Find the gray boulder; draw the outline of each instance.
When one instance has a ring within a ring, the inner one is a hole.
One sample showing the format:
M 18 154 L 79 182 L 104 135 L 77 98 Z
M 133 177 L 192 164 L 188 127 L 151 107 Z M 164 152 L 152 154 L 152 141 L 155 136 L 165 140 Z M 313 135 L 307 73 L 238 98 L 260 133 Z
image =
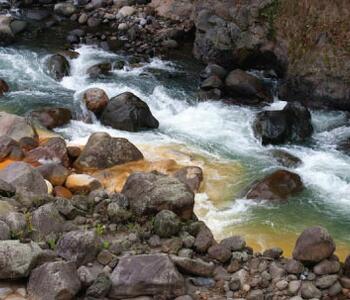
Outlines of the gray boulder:
M 59 261 L 57 262 L 51 262 L 44 264 L 32 271 L 27 287 L 29 296 L 33 299 L 40 300 L 73 300 L 78 293 L 81 287 L 81 284 L 76 270 L 75 263 Z
M 34 267 L 42 252 L 41 248 L 34 242 L 28 243 L 21 243 L 17 240 L 8 240 L 4 241 L 0 241 L 0 279 L 13 279 L 24 278 L 28 276 L 30 272 Z
M 14 186 L 17 192 L 25 193 L 29 192 L 35 194 L 47 194 L 48 191 L 47 186 L 43 177 L 38 170 L 34 169 L 31 165 L 23 162 L 14 162 L 8 166 L 4 169 L 0 171 L 0 179 Z
M 74 164 L 75 168 L 83 171 L 88 170 L 105 169 L 117 165 L 129 162 L 143 159 L 142 153 L 131 143 L 127 139 L 121 138 L 113 138 L 108 134 L 99 132 L 91 135 L 85 147 L 77 159 Z
M 179 270 L 184 273 L 187 274 L 204 277 L 209 277 L 213 276 L 213 273 L 215 268 L 215 264 L 212 262 L 206 262 L 200 259 L 193 259 L 185 257 L 181 257 L 172 255 L 171 259 Z
M 0 136 L 2 136 L 6 135 L 17 141 L 24 137 L 30 137 L 34 138 L 35 134 L 32 127 L 26 122 L 25 118 L 12 114 L 11 114 L 4 112 L 0 112 Z
M 8 225 L 4 222 L 0 220 L 0 240 L 9 240 L 10 238 L 10 229 Z
M 167 210 L 162 210 L 155 216 L 154 225 L 154 232 L 159 236 L 162 238 L 169 238 L 172 236 L 176 235 L 180 230 L 181 226 L 180 221 L 177 215 L 171 211 Z
M 57 254 L 61 257 L 69 261 L 73 261 L 79 266 L 93 261 L 96 257 L 100 249 L 102 244 L 96 233 L 93 231 L 89 231 L 79 230 L 77 231 L 72 231 L 65 234 L 60 238 L 57 244 Z
M 6 46 L 11 43 L 15 41 L 15 36 L 26 28 L 26 24 L 27 25 L 25 21 L 17 20 L 10 16 L 5 15 L 1 15 L 0 18 L 0 46 Z
M 128 178 L 123 188 L 122 192 L 129 200 L 131 209 L 139 216 L 146 215 L 153 215 L 164 209 L 172 211 L 177 214 L 181 218 L 190 220 L 193 214 L 194 198 L 194 194 L 187 186 L 187 185 L 175 178 L 158 173 L 133 173 Z
M 15 195 L 16 191 L 15 187 L 7 182 L 0 179 L 0 196 L 3 197 L 11 197 Z
M 47 66 L 49 74 L 52 78 L 59 81 L 60 80 L 64 77 L 69 75 L 70 71 L 70 66 L 68 61 L 63 55 L 59 54 L 55 54 L 55 55 L 50 56 L 47 61 Z
M 63 3 L 59 3 L 55 4 L 54 8 L 54 12 L 57 14 L 62 15 L 60 16 L 70 17 L 76 10 L 75 6 L 73 4 L 66 2 L 61 2 Z
M 109 126 L 116 129 L 129 131 L 134 132 L 138 131 L 142 129 L 153 129 L 159 127 L 159 123 L 155 117 L 152 114 L 147 104 L 140 99 L 132 93 L 126 92 L 115 97 L 111 98 L 107 106 L 104 110 L 101 116 L 101 120 L 102 124 Z
M 167 255 L 161 254 L 153 254 L 149 255 L 140 255 L 128 257 L 122 257 L 111 275 L 112 287 L 108 298 L 115 299 L 119 299 L 136 297 L 141 296 L 161 296 L 165 299 L 172 299 L 185 294 L 185 283 L 183 278 Z

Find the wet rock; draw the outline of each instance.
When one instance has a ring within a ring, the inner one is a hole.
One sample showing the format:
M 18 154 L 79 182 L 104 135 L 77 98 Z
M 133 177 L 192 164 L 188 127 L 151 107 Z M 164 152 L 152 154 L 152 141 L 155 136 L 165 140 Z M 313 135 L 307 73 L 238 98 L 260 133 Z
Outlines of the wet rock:
M 113 138 L 106 133 L 93 133 L 90 137 L 86 145 L 81 154 L 77 159 L 74 164 L 75 168 L 84 171 L 109 168 L 113 166 L 129 162 L 143 159 L 142 153 L 132 144 L 126 139 L 122 138 Z
M 59 261 L 57 262 L 51 262 L 44 264 L 32 271 L 27 287 L 29 296 L 33 299 L 55 300 L 59 299 L 66 300 L 71 300 L 75 299 L 81 287 L 81 284 L 76 270 L 75 263 Z
M 322 293 L 321 292 L 314 284 L 314 283 L 309 281 L 305 281 L 302 283 L 301 290 L 301 296 L 305 299 L 311 299 L 315 298 L 317 299 L 321 298 Z
M 153 215 L 162 210 L 166 209 L 175 212 L 181 219 L 191 219 L 193 214 L 194 194 L 189 190 L 187 186 L 174 177 L 167 176 L 159 173 L 154 172 L 152 173 L 134 173 L 129 176 L 123 188 L 122 192 L 129 200 L 132 211 L 139 215 Z
M 313 127 L 311 123 L 311 114 L 307 108 L 298 103 L 288 103 L 283 110 L 275 110 L 265 111 L 258 113 L 254 122 L 253 127 L 255 135 L 261 139 L 263 145 L 272 144 L 282 144 L 288 142 L 302 142 L 308 139 L 313 134 Z
M 87 289 L 86 296 L 88 297 L 99 298 L 97 299 L 103 298 L 107 295 L 111 287 L 111 281 L 108 275 L 102 273 L 98 275 L 98 276 L 91 286 Z
M 59 3 L 55 4 L 54 9 L 54 11 L 55 13 L 65 17 L 69 17 L 75 13 L 76 9 L 74 5 L 70 3 L 66 2 Z
M 72 231 L 65 234 L 60 238 L 57 244 L 57 254 L 61 257 L 69 261 L 73 261 L 79 266 L 93 261 L 96 257 L 101 247 L 101 240 L 97 236 L 97 234 L 93 231 L 86 231 L 81 230 L 77 231 Z
M 80 147 L 74 146 L 68 146 L 67 149 L 68 155 L 71 160 L 74 160 L 79 157 L 82 151 L 81 151 Z
M 201 83 L 200 88 L 204 90 L 219 89 L 220 89 L 223 87 L 223 83 L 221 79 L 217 76 L 216 75 L 212 75 L 206 79 Z
M 297 157 L 293 155 L 286 151 L 282 150 L 272 150 L 271 153 L 272 155 L 279 164 L 287 168 L 295 168 L 299 167 L 302 163 L 302 161 Z
M 109 100 L 108 96 L 107 95 L 102 89 L 96 88 L 90 88 L 84 92 L 83 99 L 87 109 L 97 114 L 101 113 L 107 105 Z
M 346 138 L 348 139 L 345 139 L 339 142 L 337 146 L 337 150 L 343 152 L 345 154 L 350 156 L 350 138 Z
M 204 224 L 203 224 L 200 229 L 197 235 L 196 236 L 194 246 L 195 250 L 200 253 L 206 253 L 209 248 L 209 247 L 213 245 L 215 241 L 212 233 L 210 229 Z
M 330 274 L 338 273 L 340 269 L 340 265 L 339 261 L 335 260 L 330 260 L 327 259 L 323 260 L 314 266 L 313 270 L 315 274 L 319 275 L 323 275 Z
M 47 186 L 43 177 L 38 170 L 34 169 L 33 167 L 26 163 L 22 162 L 14 162 L 8 166 L 4 169 L 0 171 L 0 179 L 10 184 L 15 187 L 17 192 L 25 193 L 29 192 L 35 194 L 47 194 L 48 190 L 47 191 Z
M 214 263 L 210 262 L 210 263 L 204 261 L 200 259 L 194 259 L 183 257 L 176 256 L 172 255 L 171 259 L 179 270 L 183 273 L 192 275 L 205 277 L 209 277 L 213 276 L 213 274 L 215 267 Z
M 1 46 L 5 46 L 12 43 L 15 39 L 15 35 L 11 28 L 11 22 L 14 20 L 9 16 L 4 15 L 0 16 L 0 44 Z
M 343 268 L 344 274 L 346 276 L 350 278 L 350 255 L 348 255 L 345 260 Z
M 65 221 L 53 203 L 49 203 L 41 206 L 32 213 L 31 222 L 33 229 L 32 235 L 32 239 L 38 241 L 46 240 L 47 237 L 52 237 L 54 238 L 64 231 L 65 225 Z
M 231 257 L 232 255 L 230 249 L 226 247 L 221 244 L 217 245 L 214 245 L 209 248 L 208 251 L 209 256 L 214 259 L 223 263 L 227 262 Z
M 70 71 L 70 66 L 68 61 L 63 55 L 59 54 L 55 54 L 55 55 L 50 56 L 47 61 L 47 65 L 48 71 L 51 77 L 56 80 L 60 80 L 64 77 L 69 75 Z
M 37 169 L 45 179 L 49 181 L 53 186 L 62 186 L 65 182 L 69 174 L 69 170 L 63 166 L 59 164 L 55 163 L 49 163 L 38 167 Z
M 37 244 L 33 242 L 27 243 L 21 243 L 17 240 L 9 240 L 5 241 L 0 241 L 0 279 L 14 279 L 23 278 L 27 277 L 38 260 L 42 252 L 41 248 Z
M 112 69 L 112 65 L 109 63 L 99 63 L 101 64 L 94 65 L 88 68 L 87 73 L 91 78 L 97 78 L 102 75 L 105 76 L 109 76 Z
M 263 256 L 271 258 L 275 260 L 279 259 L 283 253 L 283 250 L 280 248 L 272 248 L 268 249 L 263 252 Z
M 195 193 L 199 191 L 200 185 L 203 180 L 203 172 L 201 168 L 196 166 L 188 166 L 190 167 L 186 167 L 182 168 L 174 173 L 174 176 L 184 183 Z
M 335 244 L 332 238 L 326 229 L 321 227 L 311 227 L 304 230 L 297 240 L 295 247 L 293 251 L 293 258 L 302 262 L 317 263 L 329 257 L 334 253 L 335 249 Z
M 180 221 L 177 215 L 171 211 L 167 210 L 162 210 L 155 216 L 154 223 L 154 230 L 155 234 L 156 234 L 162 238 L 169 238 L 173 236 L 177 235 L 180 230 L 180 225 L 181 227 Z
M 216 76 L 222 80 L 224 80 L 226 77 L 228 73 L 227 70 L 220 66 L 216 64 L 208 64 L 204 70 L 200 73 L 200 78 L 204 80 L 211 77 L 212 76 Z
M 25 118 L 12 114 L 11 114 L 4 112 L 0 112 L 0 136 L 2 136 L 6 135 L 17 141 L 21 140 L 21 138 L 28 137 L 35 137 L 35 134 L 32 127 L 28 124 Z
M 199 99 L 204 101 L 211 100 L 217 100 L 221 99 L 222 93 L 220 89 L 212 89 L 210 90 L 200 90 L 198 93 L 198 95 Z
M 136 132 L 142 129 L 151 129 L 158 128 L 159 123 L 152 114 L 147 104 L 130 92 L 126 92 L 110 99 L 109 103 L 103 112 L 101 116 L 101 121 L 103 125 L 110 126 L 115 129 L 130 131 L 132 132 Z
M 289 197 L 297 194 L 302 191 L 304 187 L 302 182 L 300 176 L 294 173 L 284 170 L 279 170 L 267 176 L 263 179 L 254 184 L 249 191 L 246 196 L 249 199 L 256 199 L 274 201 L 280 202 L 281 201 L 286 201 Z
M 24 137 L 19 140 L 19 144 L 21 149 L 24 153 L 28 152 L 39 146 L 39 142 L 38 139 L 31 137 Z
M 73 194 L 83 194 L 87 195 L 88 194 L 92 191 L 99 189 L 102 186 L 100 182 L 95 178 L 89 175 L 85 174 L 72 174 L 67 177 L 65 185 Z
M 51 129 L 65 125 L 70 122 L 72 118 L 72 114 L 70 110 L 66 108 L 60 107 L 45 107 L 35 110 L 31 111 L 30 116 L 32 118 L 36 120 L 42 125 L 48 129 Z
M 44 164 L 50 162 L 59 163 L 65 166 L 65 167 L 69 167 L 70 164 L 67 150 L 66 143 L 63 138 L 58 137 L 54 137 L 48 139 L 44 142 L 38 147 L 26 153 L 25 157 L 25 161 L 35 165 Z
M 240 103 L 250 105 L 259 105 L 259 104 L 272 102 L 273 98 L 270 92 L 257 77 L 253 76 L 242 70 L 236 69 L 229 73 L 225 80 L 225 88 L 226 94 L 234 99 L 239 99 Z
M 155 296 L 155 295 L 164 297 L 166 299 L 174 299 L 176 296 L 185 295 L 185 283 L 183 278 L 167 255 L 159 254 L 152 254 L 150 255 L 139 255 L 128 257 L 122 257 L 111 275 L 112 288 L 109 294 L 109 298 L 115 299 L 135 297 L 144 295 Z
M 233 236 L 226 238 L 221 241 L 220 244 L 221 245 L 229 249 L 231 250 L 229 251 L 240 251 L 244 249 L 246 245 L 246 243 L 243 237 L 239 236 Z
M 10 89 L 9 88 L 8 84 L 2 79 L 0 79 L 0 97 L 5 93 L 9 92 Z

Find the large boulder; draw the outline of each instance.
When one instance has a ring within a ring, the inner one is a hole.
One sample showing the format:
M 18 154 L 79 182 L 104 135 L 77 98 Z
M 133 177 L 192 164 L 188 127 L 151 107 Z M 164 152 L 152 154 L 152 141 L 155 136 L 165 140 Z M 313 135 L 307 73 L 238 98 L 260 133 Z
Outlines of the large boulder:
M 273 101 L 273 98 L 268 88 L 256 77 L 240 69 L 236 69 L 229 73 L 225 80 L 225 91 L 228 97 L 232 98 L 232 101 L 237 102 L 243 104 L 254 105 L 258 105 L 268 103 Z
M 261 180 L 255 183 L 250 189 L 246 196 L 249 199 L 265 200 L 274 201 L 286 201 L 289 196 L 295 195 L 303 190 L 303 184 L 300 176 L 294 173 L 290 172 L 286 170 L 278 170 L 273 173 L 267 176 Z
M 80 155 L 74 164 L 75 168 L 83 171 L 88 170 L 105 169 L 117 165 L 129 162 L 143 159 L 142 153 L 132 144 L 126 139 L 122 138 L 112 138 L 109 134 L 105 133 L 93 133 L 90 137 L 85 147 Z
M 187 185 L 194 193 L 198 192 L 202 181 L 203 181 L 203 171 L 200 167 L 196 166 L 190 166 L 182 168 L 174 173 L 174 176 Z
M 76 231 L 72 231 L 65 234 L 60 238 L 57 244 L 57 254 L 61 257 L 69 261 L 75 262 L 78 266 L 89 263 L 95 259 L 100 249 L 101 249 L 102 243 L 95 231 L 80 230 Z
M 14 149 L 19 147 L 19 144 L 15 140 L 10 137 L 6 135 L 2 136 L 0 136 L 0 162 L 4 160 L 13 150 Z
M 0 136 L 2 136 L 6 135 L 17 141 L 24 137 L 35 137 L 35 132 L 34 132 L 32 127 L 27 122 L 25 118 L 12 114 L 11 114 L 4 112 L 0 112 Z
M 14 186 L 17 192 L 29 193 L 38 194 L 47 194 L 48 191 L 47 186 L 43 177 L 38 170 L 34 169 L 31 165 L 23 162 L 14 162 L 8 166 L 4 169 L 0 171 L 0 179 Z
M 6 15 L 1 15 L 0 18 L 0 46 L 5 46 L 15 41 L 15 35 L 26 29 L 26 22 L 21 20 L 17 20 L 10 16 Z
M 11 197 L 15 195 L 16 191 L 15 187 L 12 185 L 0 179 L 0 196 L 3 197 Z
M 193 192 L 183 183 L 176 178 L 153 172 L 154 173 L 134 173 L 129 176 L 123 188 L 122 192 L 129 200 L 131 209 L 139 216 L 146 215 L 154 215 L 158 212 L 165 209 L 172 211 L 180 217 L 184 219 L 191 219 L 193 214 L 194 198 Z
M 70 66 L 68 61 L 63 55 L 59 54 L 55 54 L 51 56 L 50 56 L 47 61 L 47 66 L 49 74 L 52 78 L 56 80 L 60 80 L 64 77 L 69 75 L 70 71 Z
M 159 124 L 157 120 L 152 114 L 147 104 L 130 92 L 126 92 L 110 99 L 110 100 L 107 106 L 104 110 L 101 116 L 101 122 L 105 125 L 110 126 L 116 129 L 129 131 L 134 132 L 138 131 L 142 129 L 151 129 L 158 128 Z
M 68 123 L 69 123 L 72 118 L 72 114 L 70 110 L 66 108 L 60 107 L 46 107 L 35 110 L 34 110 L 30 113 L 30 117 L 36 120 L 42 125 L 48 129 L 51 129 L 62 126 Z
M 181 228 L 181 226 L 180 221 L 176 214 L 171 211 L 166 210 L 162 210 L 155 216 L 154 223 L 154 230 L 155 234 L 156 234 L 162 238 L 169 238 L 172 236 L 177 235 Z
M 50 163 L 39 166 L 37 169 L 42 175 L 45 179 L 49 181 L 53 186 L 62 186 L 65 182 L 69 174 L 69 170 L 60 164 L 56 163 Z
M 104 90 L 97 88 L 90 88 L 84 92 L 83 99 L 87 109 L 97 114 L 101 113 L 105 108 L 108 104 L 109 99 L 107 95 L 104 91 Z
M 21 243 L 17 240 L 7 240 L 5 241 L 0 241 L 0 279 L 13 279 L 24 278 L 28 276 L 31 271 L 35 266 L 43 251 L 41 249 L 38 244 L 33 242 L 27 243 Z
M 56 262 L 48 262 L 33 270 L 30 276 L 27 287 L 30 298 L 38 300 L 71 300 L 76 299 L 76 296 L 80 290 L 81 284 L 77 272 L 75 264 L 71 262 L 58 261 Z
M 258 113 L 254 122 L 253 127 L 255 135 L 261 139 L 263 145 L 270 144 L 282 144 L 288 142 L 303 142 L 311 136 L 313 132 L 313 127 L 311 121 L 311 115 L 308 109 L 300 104 L 296 102 L 294 103 L 288 103 L 283 110 L 271 110 Z
M 161 254 L 153 254 L 149 255 L 141 255 L 126 257 L 122 257 L 111 275 L 112 287 L 108 298 L 115 299 L 119 299 L 143 296 L 162 296 L 162 299 L 172 299 L 185 294 L 185 283 L 183 278 L 167 255 Z
M 67 167 L 71 164 L 70 163 L 67 150 L 66 143 L 62 138 L 58 137 L 54 137 L 48 139 L 44 142 L 40 144 L 40 146 L 26 153 L 25 157 L 25 161 L 36 165 L 48 163 L 59 163 Z
M 111 74 L 112 66 L 110 63 L 101 63 L 92 66 L 88 68 L 87 73 L 91 78 L 97 78 L 101 76 L 106 76 Z M 90 22 L 97 20 L 94 18 L 90 18 Z M 94 27 L 96 26 L 91 26 Z
M 325 228 L 316 226 L 305 229 L 301 235 L 297 239 L 295 247 L 293 251 L 293 258 L 302 262 L 307 263 L 317 263 L 323 260 L 332 256 L 336 248 L 335 244 L 332 238 L 328 232 Z
M 4 93 L 9 92 L 10 89 L 9 88 L 8 84 L 2 79 L 0 79 L 0 98 Z

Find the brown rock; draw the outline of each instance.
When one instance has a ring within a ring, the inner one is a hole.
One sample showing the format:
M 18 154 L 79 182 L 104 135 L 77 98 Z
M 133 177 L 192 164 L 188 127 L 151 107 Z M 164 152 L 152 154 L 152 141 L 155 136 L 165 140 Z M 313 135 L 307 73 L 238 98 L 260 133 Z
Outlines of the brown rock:
M 107 95 L 102 89 L 96 88 L 90 88 L 84 92 L 83 99 L 86 105 L 87 109 L 97 114 L 101 113 L 106 106 L 107 106 L 109 99 Z
M 171 259 L 180 271 L 186 274 L 190 274 L 192 275 L 205 277 L 209 277 L 213 276 L 213 273 L 215 268 L 215 264 L 212 262 L 209 263 L 204 261 L 200 259 L 194 259 L 172 255 Z
M 53 191 L 54 195 L 54 196 L 63 198 L 70 199 L 74 196 L 73 195 L 67 188 L 60 186 L 55 186 Z
M 5 93 L 9 92 L 9 87 L 7 83 L 2 79 L 0 79 L 0 96 L 1 96 Z
M 211 246 L 208 250 L 208 253 L 210 257 L 215 259 L 223 263 L 227 262 L 231 257 L 231 251 L 227 248 L 220 244 L 216 245 Z
M 65 185 L 73 194 L 88 194 L 92 191 L 98 189 L 102 186 L 100 182 L 95 178 L 86 174 L 72 174 L 67 177 Z
M 302 182 L 300 176 L 294 173 L 284 170 L 279 170 L 267 176 L 263 179 L 254 184 L 246 196 L 249 199 L 254 199 L 276 201 L 286 201 L 290 195 L 292 196 L 300 192 L 304 187 Z
M 11 114 L 4 112 L 0 112 L 0 136 L 2 136 L 6 135 L 17 141 L 24 137 L 35 137 L 35 134 L 32 127 L 28 124 L 25 118 L 12 114 Z
M 334 242 L 332 238 L 326 229 L 321 227 L 311 227 L 304 230 L 297 240 L 293 253 L 293 258 L 300 261 L 308 263 L 317 263 L 325 259 L 330 257 L 334 252 L 336 247 Z
M 213 245 L 215 241 L 212 233 L 210 229 L 204 224 L 203 224 L 196 237 L 194 245 L 195 250 L 200 253 L 204 253 L 207 252 L 207 251 L 211 245 Z
M 14 148 L 19 146 L 18 142 L 17 142 L 10 137 L 5 135 L 0 137 L 0 162 L 4 160 L 7 156 L 9 156 L 12 151 Z
M 72 114 L 70 110 L 66 108 L 60 107 L 45 107 L 40 109 L 32 111 L 30 114 L 31 117 L 36 120 L 42 125 L 48 129 L 51 129 L 62 126 L 68 123 L 69 123 L 72 118 Z
M 54 186 L 60 186 L 64 184 L 69 174 L 69 170 L 63 166 L 59 164 L 55 163 L 49 163 L 38 167 L 37 170 L 41 173 L 43 177 L 47 180 Z
M 181 169 L 174 173 L 174 176 L 184 183 L 195 193 L 199 191 L 200 185 L 203 179 L 203 172 L 201 168 L 196 166 L 191 166 L 189 167 L 185 167 Z

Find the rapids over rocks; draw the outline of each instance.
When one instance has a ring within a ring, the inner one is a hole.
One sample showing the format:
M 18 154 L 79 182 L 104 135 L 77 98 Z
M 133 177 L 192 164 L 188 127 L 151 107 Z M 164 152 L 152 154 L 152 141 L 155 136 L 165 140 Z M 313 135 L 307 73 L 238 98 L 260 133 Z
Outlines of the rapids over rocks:
M 196 198 L 195 211 L 199 218 L 204 220 L 219 240 L 236 233 L 245 236 L 248 244 L 257 250 L 279 245 L 289 255 L 298 234 L 307 227 L 322 223 L 336 239 L 338 253 L 342 258 L 350 248 L 350 237 L 348 233 L 350 228 L 350 157 L 337 150 L 334 145 L 350 135 L 350 120 L 345 112 L 334 112 L 312 111 L 312 122 L 315 130 L 311 140 L 306 144 L 263 147 L 251 130 L 255 114 L 262 109 L 230 105 L 215 101 L 197 101 L 198 74 L 203 67 L 187 58 L 170 61 L 166 61 L 155 58 L 148 63 L 132 66 L 126 65 L 122 70 L 113 70 L 111 76 L 91 80 L 86 74 L 88 68 L 98 63 L 124 61 L 125 57 L 90 46 L 82 46 L 76 50 L 80 54 L 78 58 L 71 59 L 71 76 L 65 76 L 61 82 L 54 81 L 46 72 L 45 64 L 50 52 L 39 46 L 19 45 L 0 49 L 0 75 L 11 87 L 11 91 L 0 99 L 0 109 L 21 115 L 29 110 L 45 106 L 61 106 L 69 108 L 74 112 L 76 118 L 67 125 L 56 129 L 71 145 L 84 145 L 92 132 L 107 131 L 111 136 L 125 137 L 138 146 L 145 155 L 146 161 L 119 166 L 104 173 L 95 174 L 101 181 L 105 178 L 109 189 L 120 190 L 131 169 L 150 171 L 155 168 L 162 171 L 170 172 L 176 169 L 176 164 L 201 166 L 204 172 L 204 183 Z M 101 88 L 111 97 L 127 91 L 132 92 L 147 103 L 160 124 L 159 128 L 145 132 L 134 133 L 112 129 L 104 126 L 89 113 L 82 103 L 83 91 L 93 87 Z M 272 149 L 282 149 L 300 158 L 303 162 L 293 171 L 301 176 L 306 188 L 302 193 L 283 204 L 256 203 L 242 198 L 242 191 L 253 182 L 277 168 L 280 164 L 269 154 Z M 276 98 L 266 109 L 274 110 L 284 107 L 285 103 Z M 251 72 L 261 78 L 263 73 Z

